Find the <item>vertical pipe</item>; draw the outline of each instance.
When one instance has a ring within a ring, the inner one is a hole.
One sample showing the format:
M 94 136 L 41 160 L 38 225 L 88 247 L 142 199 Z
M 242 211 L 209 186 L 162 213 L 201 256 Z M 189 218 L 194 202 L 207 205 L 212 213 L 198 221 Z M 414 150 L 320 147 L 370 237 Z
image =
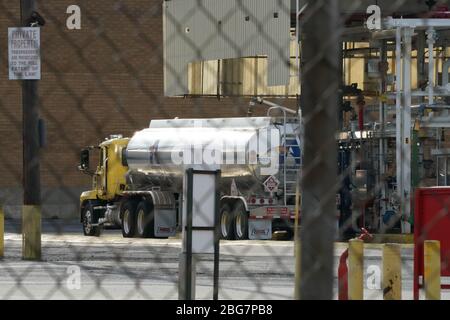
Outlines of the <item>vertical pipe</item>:
M 220 98 L 221 94 L 221 60 L 217 60 L 217 82 L 216 93 L 218 98 Z
M 186 278 L 185 289 L 185 299 L 190 300 L 194 299 L 192 292 L 193 283 L 193 276 L 192 278 L 193 270 L 193 263 L 192 240 L 193 212 L 193 169 L 191 168 L 187 170 L 187 210 L 186 215 L 187 219 L 186 232 L 186 270 L 185 274 Z
M 434 67 L 435 63 L 434 56 L 435 30 L 431 27 L 427 30 L 428 56 L 429 54 L 428 76 L 428 104 L 430 105 L 434 104 L 434 88 L 435 84 L 434 73 Z
M 425 31 L 418 30 L 417 43 L 417 78 L 418 88 L 421 84 L 425 83 L 426 78 L 425 75 L 425 56 L 426 36 Z M 422 103 L 424 99 L 425 98 L 422 98 Z
M 396 94 L 396 172 L 397 192 L 398 200 L 403 199 L 403 175 L 402 166 L 403 156 L 402 152 L 403 132 L 403 109 L 401 103 L 401 99 L 402 95 L 401 90 L 401 70 L 402 67 L 401 62 L 401 39 L 402 30 L 399 26 L 396 29 L 396 33 L 395 70 L 396 74 L 395 78 Z
M 380 135 L 379 144 L 379 174 L 378 183 L 380 187 L 381 193 L 381 199 L 386 199 L 386 190 L 385 171 L 385 142 L 386 140 L 384 136 L 385 134 L 385 103 L 384 99 L 380 99 L 379 106 Z M 387 63 L 387 49 L 386 40 L 382 40 L 380 50 L 380 60 L 383 65 Z M 384 67 L 382 77 L 380 84 L 380 95 L 384 95 L 386 91 L 386 75 Z M 382 229 L 382 215 L 386 210 L 385 201 L 380 201 L 379 224 L 380 229 Z
M 215 215 L 214 244 L 214 256 L 213 289 L 213 300 L 219 300 L 219 270 L 220 248 L 220 216 L 219 218 L 220 212 L 220 186 L 221 170 L 217 170 L 215 177 L 215 191 L 216 195 L 215 200 Z
M 404 28 L 403 47 L 403 75 L 402 79 L 403 85 L 403 121 L 402 130 L 403 128 L 402 155 L 403 159 L 401 163 L 402 169 L 402 176 L 403 180 L 402 185 L 402 220 L 402 233 L 411 233 L 411 225 L 409 219 L 411 215 L 411 144 L 411 133 L 412 129 L 411 118 L 412 91 L 411 84 L 411 62 L 412 42 L 413 28 Z
M 330 300 L 333 296 L 333 273 L 334 243 L 336 231 L 336 198 L 338 179 L 336 162 L 337 154 L 335 135 L 337 130 L 336 107 L 340 82 L 339 75 L 339 45 L 341 38 L 341 31 L 338 1 L 334 0 L 309 2 L 306 12 L 310 10 L 307 20 L 301 21 L 302 39 L 301 83 L 302 87 L 302 110 L 304 122 L 304 141 L 303 164 L 301 172 L 302 208 L 301 257 L 301 298 L 308 300 Z
M 349 254 L 348 263 L 348 289 L 349 291 L 348 296 L 349 300 L 363 300 L 363 264 L 364 244 L 363 240 L 359 239 L 351 239 L 349 242 L 349 247 L 348 256 Z
M 441 300 L 441 269 L 440 246 L 440 242 L 438 241 L 428 240 L 424 242 L 424 278 L 425 298 L 428 300 Z
M 402 300 L 402 291 L 401 258 L 401 249 L 400 245 L 396 244 L 384 244 L 383 247 L 383 254 L 382 258 L 383 268 L 383 296 L 384 300 Z
M 297 94 L 300 94 L 301 87 L 300 89 L 301 84 L 300 75 L 301 77 L 300 66 L 300 30 L 299 26 L 300 12 L 300 0 L 296 0 L 296 63 L 297 69 L 298 85 L 298 89 Z

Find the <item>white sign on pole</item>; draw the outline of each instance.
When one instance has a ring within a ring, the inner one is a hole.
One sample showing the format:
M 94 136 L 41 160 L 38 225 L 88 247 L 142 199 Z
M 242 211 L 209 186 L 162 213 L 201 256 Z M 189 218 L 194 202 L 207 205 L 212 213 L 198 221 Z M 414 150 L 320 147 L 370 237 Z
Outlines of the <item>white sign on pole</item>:
M 40 43 L 40 27 L 20 27 L 18 28 L 8 28 L 8 41 L 9 63 L 9 80 L 41 80 L 41 66 Z
M 216 196 L 216 181 L 217 177 L 216 173 L 211 167 L 198 165 L 196 169 L 203 172 L 199 173 L 195 169 L 192 174 L 192 185 L 189 185 L 188 178 L 188 172 L 186 172 L 184 179 L 183 204 L 183 251 L 187 252 L 187 232 L 186 228 L 188 221 L 188 195 L 189 189 L 192 189 L 192 249 L 192 253 L 200 253 L 205 254 L 210 253 L 214 253 L 215 247 L 215 234 Z M 206 168 L 208 169 L 205 172 L 202 171 Z M 203 230 L 198 228 L 204 228 Z M 211 172 L 207 174 L 206 172 Z

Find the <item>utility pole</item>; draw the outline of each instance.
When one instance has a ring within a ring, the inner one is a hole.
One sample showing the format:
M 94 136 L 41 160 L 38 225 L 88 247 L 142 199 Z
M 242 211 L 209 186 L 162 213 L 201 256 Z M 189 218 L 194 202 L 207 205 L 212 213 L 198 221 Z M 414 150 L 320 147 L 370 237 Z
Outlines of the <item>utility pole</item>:
M 32 260 L 39 260 L 41 257 L 41 203 L 40 180 L 39 131 L 38 86 L 38 80 L 22 80 L 23 129 L 23 190 L 22 235 L 23 239 L 22 244 L 22 255 L 23 259 Z M 22 27 L 30 27 L 33 19 L 33 14 L 36 10 L 36 5 L 35 0 L 20 0 L 21 8 L 21 23 Z
M 301 89 L 302 115 L 304 122 L 303 161 L 301 183 L 302 196 L 301 207 L 302 216 L 300 273 L 300 299 L 311 300 L 331 300 L 333 296 L 333 263 L 337 221 L 336 212 L 336 195 L 338 188 L 336 132 L 338 120 L 337 114 L 339 89 L 341 83 L 340 74 L 339 51 L 341 42 L 338 0 L 328 1 L 309 1 L 304 17 L 300 23 L 302 34 Z

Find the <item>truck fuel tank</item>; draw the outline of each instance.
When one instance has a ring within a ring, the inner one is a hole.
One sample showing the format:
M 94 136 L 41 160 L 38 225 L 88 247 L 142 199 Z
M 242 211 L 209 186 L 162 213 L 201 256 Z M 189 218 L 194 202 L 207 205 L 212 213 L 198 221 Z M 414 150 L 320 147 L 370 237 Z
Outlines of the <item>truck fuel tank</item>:
M 183 119 L 163 120 L 153 120 L 148 128 L 135 133 L 129 142 L 126 152 L 127 162 L 131 172 L 135 171 L 146 175 L 149 182 L 155 185 L 174 184 L 179 184 L 187 167 L 198 164 L 219 165 L 224 179 L 234 179 L 239 184 L 249 185 L 263 182 L 269 175 L 278 175 L 280 167 L 280 151 L 282 147 L 282 135 L 284 130 L 269 117 L 254 117 L 250 118 Z M 297 124 L 289 124 L 289 132 L 295 132 Z

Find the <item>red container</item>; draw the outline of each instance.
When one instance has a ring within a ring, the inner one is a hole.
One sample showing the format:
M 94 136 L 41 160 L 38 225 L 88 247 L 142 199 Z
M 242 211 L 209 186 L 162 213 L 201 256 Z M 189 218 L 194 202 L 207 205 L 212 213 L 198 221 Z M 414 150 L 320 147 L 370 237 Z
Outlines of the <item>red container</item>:
M 414 283 L 413 287 L 415 300 L 419 300 L 419 288 L 423 286 L 419 281 L 419 277 L 424 275 L 424 248 L 423 244 L 425 240 L 436 240 L 440 241 L 441 255 L 441 276 L 450 276 L 450 187 L 432 187 L 430 188 L 420 188 L 416 190 L 414 216 L 415 223 L 414 224 Z M 450 285 L 442 285 L 442 288 L 450 289 Z

